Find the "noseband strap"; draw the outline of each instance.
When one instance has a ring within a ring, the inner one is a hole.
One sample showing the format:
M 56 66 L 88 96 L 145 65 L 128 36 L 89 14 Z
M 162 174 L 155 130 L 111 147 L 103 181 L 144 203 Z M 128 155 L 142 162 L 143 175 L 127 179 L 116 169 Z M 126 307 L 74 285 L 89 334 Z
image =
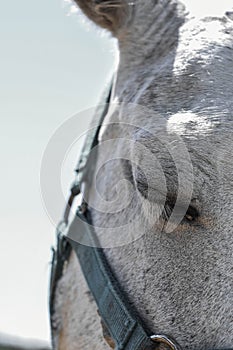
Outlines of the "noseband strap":
M 153 350 L 158 348 L 158 341 L 156 344 L 145 331 L 139 319 L 129 303 L 126 296 L 121 289 L 117 280 L 113 274 L 102 249 L 98 248 L 99 243 L 93 227 L 89 215 L 85 216 L 78 212 L 70 226 L 66 239 L 70 243 L 78 258 L 84 275 L 90 290 L 95 300 L 98 307 L 99 313 L 111 336 L 118 350 Z

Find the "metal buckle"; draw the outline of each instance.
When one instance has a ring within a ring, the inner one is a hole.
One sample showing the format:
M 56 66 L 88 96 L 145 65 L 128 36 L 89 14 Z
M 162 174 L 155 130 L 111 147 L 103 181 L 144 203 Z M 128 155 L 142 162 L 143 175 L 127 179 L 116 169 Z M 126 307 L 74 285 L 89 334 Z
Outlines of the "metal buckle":
M 166 344 L 169 348 L 171 350 L 182 350 L 182 349 L 175 341 L 170 339 L 168 336 L 160 334 L 156 335 L 153 335 L 150 337 L 153 342 L 157 343 L 161 343 Z

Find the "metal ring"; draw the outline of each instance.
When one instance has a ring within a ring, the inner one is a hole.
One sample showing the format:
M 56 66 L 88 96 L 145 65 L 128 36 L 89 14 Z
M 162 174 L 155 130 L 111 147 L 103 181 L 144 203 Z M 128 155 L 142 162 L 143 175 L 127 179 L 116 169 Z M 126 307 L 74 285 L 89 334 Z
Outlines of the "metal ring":
M 180 346 L 174 341 L 169 338 L 168 336 L 160 334 L 156 335 L 153 335 L 150 337 L 153 342 L 166 344 L 170 349 L 171 350 L 182 350 Z

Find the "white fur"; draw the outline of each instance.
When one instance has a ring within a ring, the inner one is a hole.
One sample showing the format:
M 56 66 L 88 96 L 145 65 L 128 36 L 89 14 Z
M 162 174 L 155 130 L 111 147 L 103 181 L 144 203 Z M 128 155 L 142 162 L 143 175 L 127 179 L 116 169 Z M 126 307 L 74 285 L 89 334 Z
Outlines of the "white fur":
M 112 202 L 125 196 L 132 188 L 117 182 L 123 179 L 126 173 L 132 171 L 132 182 L 135 187 L 134 200 L 121 212 L 115 214 L 93 210 L 92 214 L 97 233 L 102 237 L 106 232 L 103 227 L 115 228 L 121 226 L 121 238 L 133 233 L 132 243 L 104 249 L 109 261 L 121 284 L 141 316 L 144 323 L 154 332 L 160 332 L 172 335 L 185 350 L 228 348 L 233 348 L 233 320 L 232 316 L 233 300 L 232 270 L 233 228 L 232 136 L 233 86 L 233 22 L 218 11 L 219 18 L 209 18 L 201 20 L 188 20 L 182 7 L 177 8 L 175 1 L 160 0 L 155 7 L 155 0 L 137 0 L 128 29 L 119 39 L 120 60 L 114 95 L 121 107 L 108 118 L 120 125 L 110 125 L 101 132 L 102 143 L 119 137 L 118 143 L 113 147 L 100 148 L 97 165 L 100 171 L 95 183 L 90 192 L 90 200 L 94 206 L 99 206 L 99 196 L 97 201 L 96 188 L 110 207 Z M 104 349 L 98 317 L 95 311 L 95 305 L 90 299 L 85 283 L 73 256 L 57 288 L 56 316 L 59 326 L 54 335 L 57 350 Z M 171 159 L 171 154 L 179 155 L 176 165 L 187 181 L 181 192 L 180 205 L 187 199 L 187 191 L 193 186 L 191 204 L 200 215 L 191 222 L 182 221 L 173 233 L 165 233 L 166 217 L 153 222 L 153 215 L 158 209 L 163 179 L 166 180 L 168 198 L 173 202 L 177 191 L 176 169 Z M 143 181 L 143 174 L 132 163 L 132 170 L 128 169 L 128 163 L 123 161 L 107 162 L 113 158 L 126 153 L 145 168 L 149 182 L 153 184 L 149 199 L 143 197 L 138 181 Z M 153 157 L 144 157 L 142 148 L 137 153 L 130 143 L 124 143 L 129 137 L 147 150 Z M 188 159 L 179 147 L 183 142 L 192 161 L 193 175 L 187 165 Z M 191 2 L 204 15 L 206 2 Z M 133 212 L 135 220 L 134 232 L 126 229 Z M 141 126 L 140 131 L 121 123 L 123 122 Z M 213 5 L 209 3 L 207 14 L 213 15 Z M 67 348 L 60 347 L 62 335 Z M 172 14 L 167 23 L 165 19 L 170 10 Z M 142 211 L 138 210 L 137 204 L 142 202 Z M 147 109 L 135 108 L 135 103 Z

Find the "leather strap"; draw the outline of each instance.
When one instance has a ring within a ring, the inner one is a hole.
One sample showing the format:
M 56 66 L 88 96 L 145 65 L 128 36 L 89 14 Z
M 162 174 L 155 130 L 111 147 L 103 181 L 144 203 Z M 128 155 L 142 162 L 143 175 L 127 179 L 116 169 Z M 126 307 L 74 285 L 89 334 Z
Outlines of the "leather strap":
M 64 235 L 61 229 L 68 225 L 68 221 L 71 207 L 73 203 L 74 198 L 80 193 L 80 185 L 82 182 L 84 176 L 86 175 L 85 170 L 89 157 L 89 153 L 94 146 L 98 144 L 98 134 L 104 118 L 107 113 L 110 101 L 112 89 L 112 82 L 106 90 L 103 95 L 103 101 L 105 101 L 105 104 L 98 107 L 87 136 L 76 169 L 76 177 L 74 182 L 71 188 L 71 193 L 66 206 L 62 222 L 59 223 L 56 231 L 57 235 L 57 240 L 56 249 L 52 248 L 52 261 L 50 279 L 50 293 L 49 297 L 50 319 L 50 324 L 52 332 L 57 327 L 53 323 L 53 317 L 55 310 L 55 299 L 56 287 L 57 283 L 62 276 L 63 272 L 63 268 L 66 261 L 68 261 L 72 250 L 71 246 Z M 53 348 L 55 347 L 53 343 Z
M 104 254 L 103 249 L 94 247 L 99 246 L 98 239 L 89 218 L 87 218 L 78 211 L 75 218 L 71 224 L 66 238 L 69 242 L 74 250 L 79 260 L 85 278 L 98 307 L 99 313 L 111 336 L 115 343 L 117 350 L 151 350 L 157 348 L 157 344 L 153 343 L 150 338 L 144 330 L 139 319 L 135 315 L 135 313 L 127 300 L 127 297 L 122 292 L 116 279 L 113 274 Z

